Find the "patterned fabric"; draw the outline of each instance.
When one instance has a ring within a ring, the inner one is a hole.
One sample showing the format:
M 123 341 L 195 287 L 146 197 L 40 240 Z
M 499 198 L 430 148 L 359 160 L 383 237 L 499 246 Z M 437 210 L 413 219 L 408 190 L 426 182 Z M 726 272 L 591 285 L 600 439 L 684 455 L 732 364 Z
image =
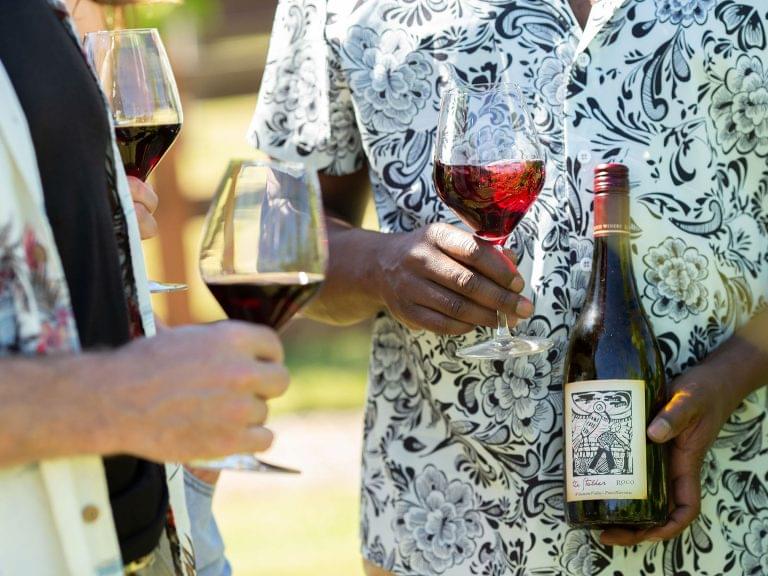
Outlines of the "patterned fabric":
M 536 315 L 518 330 L 555 339 L 556 345 L 548 354 L 515 360 L 475 363 L 456 357 L 457 348 L 490 335 L 484 330 L 456 339 L 408 329 L 383 313 L 375 321 L 365 427 L 362 520 L 363 553 L 369 561 L 402 575 L 707 575 L 768 573 L 768 452 L 765 389 L 749 396 L 732 416 L 706 459 L 702 475 L 704 495 L 702 516 L 676 540 L 624 549 L 602 546 L 589 531 L 567 529 L 563 519 L 562 452 L 562 387 L 565 344 L 585 296 L 592 255 L 592 168 L 603 161 L 621 161 L 631 167 L 634 269 L 671 378 L 697 363 L 768 304 L 768 11 L 763 0 L 603 0 L 595 5 L 586 28 L 580 30 L 567 0 L 283 0 L 279 5 L 265 78 L 251 132 L 252 143 L 274 156 L 308 162 L 334 175 L 353 172 L 367 159 L 382 232 L 406 232 L 436 221 L 459 223 L 437 197 L 430 176 L 440 95 L 447 85 L 510 80 L 522 85 L 547 151 L 547 186 L 510 240 L 537 306 Z
M 42 197 L 26 198 L 24 191 L 11 188 L 0 191 L 0 356 L 11 354 L 36 355 L 78 351 L 80 347 L 76 327 L 71 309 L 66 281 L 46 216 Z M 118 156 L 114 137 L 111 145 L 105 152 L 106 173 L 112 194 L 113 220 L 125 285 L 125 292 L 134 336 L 152 335 L 155 331 L 141 259 L 138 230 L 122 167 L 115 160 Z M 171 505 L 168 517 L 166 536 L 173 549 L 176 572 L 179 576 L 194 576 L 194 556 L 185 506 L 183 477 L 178 464 L 168 464 Z M 67 28 L 75 42 L 79 41 L 64 0 L 49 0 L 51 6 Z M 40 184 L 35 171 L 33 182 L 27 182 L 30 191 L 39 190 Z M 110 574 L 114 563 L 110 561 L 98 569 Z M 71 495 L 59 494 L 51 496 L 66 498 Z M 141 291 L 137 283 L 139 277 L 143 283 Z M 41 469 L 48 465 L 41 462 Z M 110 539 L 100 538 L 102 543 Z

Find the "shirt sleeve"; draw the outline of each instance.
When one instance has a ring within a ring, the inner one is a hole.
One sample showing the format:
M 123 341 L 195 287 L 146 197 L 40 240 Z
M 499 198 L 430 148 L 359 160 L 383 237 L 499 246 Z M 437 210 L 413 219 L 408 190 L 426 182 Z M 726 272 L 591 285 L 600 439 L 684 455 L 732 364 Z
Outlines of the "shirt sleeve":
M 280 0 L 278 6 L 272 33 L 266 66 L 255 113 L 249 129 L 249 141 L 253 146 L 278 159 L 301 162 L 332 175 L 342 175 L 355 172 L 362 167 L 364 155 L 350 91 L 339 60 L 337 50 L 327 41 L 326 28 L 329 16 L 326 0 Z

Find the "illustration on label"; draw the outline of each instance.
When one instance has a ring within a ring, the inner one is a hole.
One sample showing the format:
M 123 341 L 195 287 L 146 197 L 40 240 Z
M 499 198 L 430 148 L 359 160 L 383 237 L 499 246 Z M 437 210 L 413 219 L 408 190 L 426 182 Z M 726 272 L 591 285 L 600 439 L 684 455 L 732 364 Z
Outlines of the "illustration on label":
M 645 408 L 644 381 L 617 380 L 570 383 L 566 385 L 566 463 L 567 495 L 569 501 L 592 499 L 641 499 L 646 497 L 645 450 Z

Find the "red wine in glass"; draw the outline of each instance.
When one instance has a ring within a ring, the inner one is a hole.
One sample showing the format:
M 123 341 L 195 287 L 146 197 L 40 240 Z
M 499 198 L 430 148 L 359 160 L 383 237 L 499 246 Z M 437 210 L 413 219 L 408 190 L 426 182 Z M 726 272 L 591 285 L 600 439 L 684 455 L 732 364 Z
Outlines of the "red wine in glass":
M 181 127 L 180 122 L 171 124 L 139 125 L 118 125 L 115 130 L 117 143 L 127 175 L 136 177 L 144 182 L 171 146 L 179 134 Z
M 448 165 L 436 159 L 434 167 L 434 179 L 439 197 L 480 237 L 494 244 L 502 244 L 522 219 L 543 188 L 545 177 L 544 163 L 540 160 L 500 161 L 484 165 Z
M 273 273 L 249 276 L 245 275 L 225 275 L 205 279 L 206 284 L 229 318 L 267 325 L 277 330 L 284 326 L 289 320 L 315 296 L 322 284 L 323 276 L 319 274 L 295 273 Z

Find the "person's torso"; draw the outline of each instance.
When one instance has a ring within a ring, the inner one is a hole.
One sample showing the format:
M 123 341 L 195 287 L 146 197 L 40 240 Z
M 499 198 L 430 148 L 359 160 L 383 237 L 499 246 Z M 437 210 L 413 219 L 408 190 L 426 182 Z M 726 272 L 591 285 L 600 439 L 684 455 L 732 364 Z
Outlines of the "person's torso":
M 567 340 L 585 296 L 592 261 L 592 169 L 604 161 L 625 162 L 631 169 L 634 273 L 670 377 L 695 364 L 765 306 L 768 295 L 768 14 L 762 0 L 603 0 L 596 4 L 585 32 L 578 27 L 567 0 L 512 2 L 497 0 L 328 0 L 329 15 L 325 33 L 339 67 L 331 71 L 349 85 L 370 172 L 382 232 L 404 232 L 436 222 L 460 222 L 438 198 L 432 182 L 432 158 L 442 89 L 457 83 L 512 81 L 522 86 L 546 150 L 547 185 L 509 241 L 536 302 L 536 315 L 517 330 L 554 339 L 557 345 L 546 354 L 504 361 L 467 361 L 456 356 L 457 348 L 490 334 L 486 329 L 457 338 L 410 330 L 384 313 L 374 323 L 366 416 L 362 522 L 366 557 L 399 573 L 447 574 L 601 574 L 680 573 L 723 574 L 746 570 L 759 550 L 747 543 L 765 508 L 735 485 L 737 477 L 764 486 L 749 470 L 768 440 L 765 428 L 765 390 L 748 398 L 727 426 L 719 450 L 708 455 L 703 471 L 704 517 L 680 538 L 666 545 L 643 545 L 629 555 L 600 545 L 587 531 L 567 529 L 562 517 L 562 383 Z M 434 536 L 429 519 L 446 512 L 456 532 Z M 298 104 L 311 91 L 312 74 L 294 62 L 303 72 L 294 88 Z M 620 450 L 620 437 L 601 429 L 605 449 Z M 740 517 L 738 528 L 722 530 L 722 525 L 746 508 L 752 516 Z M 309 1 L 305 13 L 294 18 L 312 18 Z
M 130 340 L 129 320 L 113 220 L 113 198 L 108 179 L 108 151 L 111 147 L 110 126 L 101 94 L 80 50 L 46 0 L 25 0 L 0 4 L 0 57 L 9 75 L 26 116 L 35 149 L 45 200 L 46 209 L 66 277 L 81 345 L 86 350 L 116 347 Z M 162 467 L 131 457 L 120 456 L 104 459 L 115 521 L 124 557 L 128 562 L 150 551 L 156 545 L 163 526 L 168 497 Z
M 488 0 L 380 1 L 330 0 L 326 35 L 339 61 L 344 80 L 349 84 L 374 186 L 381 229 L 388 232 L 407 231 L 436 221 L 459 222 L 437 196 L 432 180 L 432 158 L 441 91 L 457 83 L 512 81 L 522 86 L 547 153 L 547 185 L 510 240 L 521 256 L 520 268 L 536 296 L 537 315 L 528 326 L 564 340 L 584 298 L 592 254 L 592 168 L 604 161 L 624 161 L 631 169 L 634 269 L 645 307 L 662 342 L 668 369 L 674 374 L 697 361 L 765 305 L 768 294 L 768 164 L 768 53 L 766 47 L 768 16 L 759 1 L 669 0 L 606 0 L 596 3 L 585 32 L 577 24 L 568 0 L 511 3 Z

